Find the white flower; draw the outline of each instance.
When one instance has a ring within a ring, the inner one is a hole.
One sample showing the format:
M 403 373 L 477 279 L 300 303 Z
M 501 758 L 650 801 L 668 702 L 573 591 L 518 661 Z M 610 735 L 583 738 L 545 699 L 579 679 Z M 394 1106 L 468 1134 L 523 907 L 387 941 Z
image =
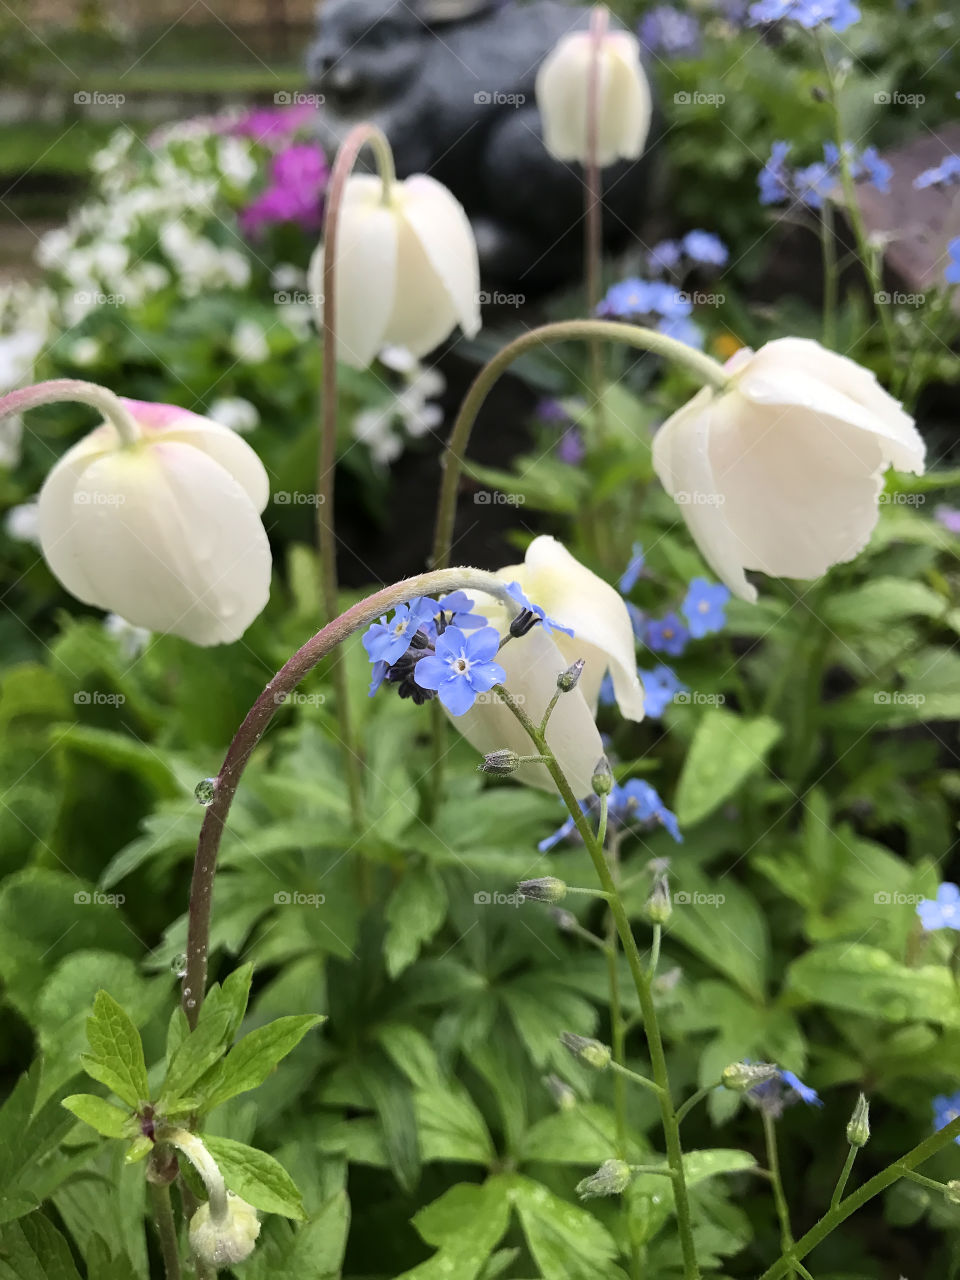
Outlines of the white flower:
M 251 364 L 260 363 L 268 359 L 270 352 L 269 346 L 263 327 L 254 320 L 246 318 L 239 321 L 234 330 L 230 344 L 232 352 L 238 361 Z
M 779 577 L 807 579 L 818 577 L 834 564 L 849 562 L 866 546 L 878 519 L 878 504 L 888 466 L 922 474 L 926 447 L 912 420 L 866 369 L 810 340 L 787 338 L 772 341 L 756 352 L 740 350 L 726 366 L 734 377 L 724 392 L 706 388 L 663 424 L 654 439 L 653 462 L 662 484 L 677 502 L 705 560 L 739 598 L 754 602 L 758 594 L 743 573 L 747 568 Z
M 68 591 L 84 602 L 121 615 L 135 626 L 176 634 L 203 646 L 237 640 L 268 602 L 272 558 L 260 516 L 270 492 L 266 473 L 256 453 L 233 431 L 175 406 L 123 401 L 142 433 L 136 444 L 122 445 L 114 425 L 104 422 L 65 454 L 49 473 L 39 496 L 39 527 L 42 550 L 53 573 Z
M 356 174 L 347 181 L 340 213 L 335 271 L 337 306 L 336 322 L 338 359 L 355 368 L 367 368 L 384 346 L 403 346 L 417 356 L 425 355 L 446 339 L 458 324 L 469 338 L 480 330 L 479 269 L 476 244 L 465 211 L 449 191 L 433 178 L 420 174 L 392 184 L 385 202 L 383 180 L 373 175 Z M 308 275 L 310 291 L 319 298 L 323 293 L 323 245 L 313 255 Z
M 241 397 L 220 397 L 208 407 L 207 416 L 214 421 L 240 434 L 245 434 L 257 427 L 260 421 L 260 415 L 255 405 Z
M 221 174 L 236 185 L 243 187 L 250 183 L 257 174 L 257 165 L 251 156 L 248 143 L 236 137 L 224 136 L 219 139 L 217 145 L 217 166 Z
M 597 70 L 596 161 L 602 167 L 621 159 L 634 161 L 643 152 L 652 116 L 651 91 L 641 64 L 638 40 L 627 31 L 610 31 L 599 37 L 599 61 Z M 536 97 L 542 120 L 545 147 L 556 160 L 586 165 L 589 161 L 588 132 L 588 100 L 596 40 L 590 32 L 579 31 L 563 36 L 541 65 L 536 80 Z
M 6 513 L 4 520 L 4 527 L 9 537 L 16 541 L 20 541 L 40 546 L 38 504 L 36 500 L 11 507 Z
M 88 336 L 77 339 L 71 346 L 69 350 L 69 357 L 72 363 L 80 367 L 86 367 L 97 363 L 100 358 L 102 349 L 99 341 L 95 338 Z
M 25 329 L 11 335 L 0 337 L 0 392 L 15 387 L 30 375 L 35 361 L 41 351 L 47 336 L 45 331 Z
M 145 650 L 151 639 L 151 634 L 147 629 L 134 626 L 125 619 L 114 613 L 110 613 L 104 618 L 103 626 L 108 635 L 117 640 L 124 653 L 131 659 L 136 657 Z
M 499 570 L 497 576 L 507 583 L 517 581 L 529 601 L 543 609 L 548 618 L 574 630 L 573 638 L 556 631 L 549 635 L 539 623 L 525 636 L 508 641 L 496 658 L 506 672 L 505 688 L 523 701 L 523 709 L 538 724 L 556 690 L 557 676 L 582 657 L 586 664 L 576 689 L 561 695 L 548 723 L 547 740 L 579 799 L 591 794 L 592 775 L 604 749 L 594 720 L 601 682 L 609 670 L 620 711 L 629 720 L 643 718 L 643 691 L 637 674 L 634 636 L 627 608 L 617 591 L 574 558 L 564 546 L 548 535 L 535 538 L 527 550 L 524 563 Z M 489 695 L 453 721 L 469 742 L 483 754 L 506 747 L 526 756 L 534 751 L 526 734 L 510 710 Z M 504 635 L 510 624 L 505 606 L 487 596 L 476 596 L 476 610 Z M 553 791 L 554 784 L 543 765 L 523 765 L 513 776 L 530 785 Z
M 190 1221 L 189 1232 L 190 1245 L 197 1257 L 209 1266 L 220 1267 L 242 1262 L 251 1255 L 260 1232 L 260 1224 L 255 1208 L 232 1192 L 227 1192 L 225 1213 L 220 1217 L 215 1216 L 209 1201 L 201 1204 Z
M 19 415 L 13 414 L 0 419 L 0 468 L 13 469 L 19 464 L 21 453 L 21 446 L 23 431 L 23 418 Z
M 387 465 L 398 457 L 403 451 L 403 442 L 392 427 L 396 417 L 395 405 L 392 401 L 384 408 L 370 408 L 362 410 L 355 415 L 352 424 L 352 432 L 355 438 L 369 448 L 373 460 L 381 465 Z

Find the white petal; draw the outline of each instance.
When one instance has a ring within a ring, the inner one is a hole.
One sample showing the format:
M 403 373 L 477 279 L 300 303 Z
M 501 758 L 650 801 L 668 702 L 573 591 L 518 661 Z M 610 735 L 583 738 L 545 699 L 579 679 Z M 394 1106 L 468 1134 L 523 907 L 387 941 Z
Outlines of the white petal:
M 338 359 L 356 369 L 368 368 L 387 341 L 386 330 L 395 302 L 397 284 L 398 220 L 394 206 L 382 203 L 382 181 L 377 176 L 358 174 L 346 182 L 339 221 L 336 272 L 337 313 L 336 318 Z M 323 292 L 323 247 L 316 251 L 310 265 L 309 282 L 311 291 L 320 297 Z
M 244 489 L 259 513 L 263 511 L 269 499 L 269 479 L 260 458 L 250 445 L 230 429 L 209 418 L 173 406 L 161 405 L 146 405 L 132 401 L 125 402 L 140 424 L 147 428 L 150 441 L 179 441 L 201 450 L 227 470 Z M 159 412 L 147 413 L 147 409 Z
M 866 545 L 878 518 L 878 496 L 883 486 L 884 454 L 881 440 L 873 434 L 804 407 L 754 404 L 735 395 L 722 398 L 714 414 L 708 447 L 716 485 L 725 498 L 722 510 L 743 566 L 780 577 L 808 579 L 820 576 L 832 565 L 852 560 Z
M 911 418 L 896 400 L 883 389 L 871 371 L 809 339 L 786 338 L 773 341 L 760 348 L 748 363 L 739 382 L 741 392 L 759 403 L 797 403 L 844 420 L 883 439 L 885 456 L 889 464 L 899 469 L 921 474 L 924 469 L 925 445 Z
M 722 398 L 709 388 L 705 388 L 661 426 L 654 437 L 652 457 L 654 469 L 667 492 L 674 498 L 701 553 L 707 563 L 735 595 L 751 603 L 757 600 L 757 590 L 746 580 L 742 551 L 728 526 L 725 510 L 725 495 L 720 492 L 709 455 L 711 422 Z
M 583 161 L 586 150 L 586 101 L 591 52 L 589 35 L 579 32 L 564 36 L 540 65 L 536 80 L 536 96 L 541 116 L 545 148 L 554 158 L 563 162 Z
M 413 175 L 403 183 L 402 215 L 418 238 L 433 269 L 448 293 L 461 328 L 468 337 L 474 337 L 481 327 L 479 265 L 477 247 L 469 220 L 462 206 L 447 188 L 427 175 Z
M 575 637 L 557 636 L 557 644 L 570 663 L 579 657 L 592 658 L 590 689 L 595 679 L 597 689 L 605 671 L 609 666 L 620 711 L 627 719 L 640 720 L 645 712 L 643 690 L 637 675 L 634 634 L 626 605 L 616 590 L 582 564 L 558 541 L 546 534 L 532 540 L 526 552 L 523 587 L 530 600 L 544 609 L 548 617 L 574 630 Z M 584 646 L 592 647 L 594 654 L 588 653 Z
M 70 470 L 58 464 L 41 493 L 41 540 L 50 566 L 66 588 L 86 602 L 119 614 L 136 626 L 174 633 L 203 646 L 236 640 L 267 603 L 270 579 L 270 553 L 265 531 L 244 488 L 219 464 L 200 450 L 179 442 L 169 442 L 134 451 L 123 450 L 101 455 L 74 473 L 73 494 L 67 498 Z
M 515 696 L 523 699 L 523 708 L 535 723 L 539 722 L 556 689 L 556 677 L 568 664 L 551 637 L 538 626 L 525 636 L 511 641 L 500 651 L 497 659 L 506 672 L 505 687 Z M 592 778 L 597 763 L 603 754 L 603 745 L 589 708 L 578 689 L 560 698 L 548 724 L 547 740 L 577 797 L 584 798 L 592 794 Z M 450 720 L 475 748 L 483 754 L 506 747 L 524 755 L 535 754 L 535 749 L 526 733 L 508 708 L 497 701 L 492 693 L 481 696 L 471 711 Z M 512 776 L 520 782 L 548 791 L 557 789 L 543 765 L 524 765 Z
M 432 351 L 451 334 L 459 321 L 454 301 L 445 283 L 437 273 L 417 232 L 405 216 L 397 219 L 398 235 L 396 289 L 391 312 L 384 335 L 384 341 L 407 347 L 418 358 Z
M 610 160 L 597 156 L 601 165 L 620 159 L 637 159 L 642 154 L 649 132 L 652 115 L 652 98 L 648 82 L 640 61 L 638 40 L 629 32 L 612 32 L 605 39 L 605 51 L 611 72 L 598 129 L 598 139 L 610 141 Z

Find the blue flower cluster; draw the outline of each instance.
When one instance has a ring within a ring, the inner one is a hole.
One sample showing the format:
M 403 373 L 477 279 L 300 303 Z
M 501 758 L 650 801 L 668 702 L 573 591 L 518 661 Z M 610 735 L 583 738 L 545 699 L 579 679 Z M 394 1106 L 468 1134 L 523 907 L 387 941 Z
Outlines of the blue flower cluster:
M 643 779 L 632 779 L 625 783 L 614 785 L 608 797 L 608 822 L 625 828 L 640 827 L 648 830 L 662 825 L 677 843 L 683 840 L 675 814 L 667 808 L 654 788 Z M 565 839 L 575 834 L 576 829 L 573 817 L 568 817 L 561 826 L 538 844 L 539 852 L 547 852 Z M 584 813 L 594 813 L 600 804 L 594 796 L 591 800 L 581 801 L 581 808 Z
M 939 164 L 920 173 L 914 180 L 913 184 L 914 188 L 920 190 L 935 186 L 947 186 L 960 181 L 960 157 L 952 154 L 945 155 Z
M 398 607 L 389 621 L 385 615 L 367 629 L 362 641 L 373 667 L 370 696 L 386 681 L 397 685 L 399 695 L 421 704 L 436 696 L 453 715 L 461 715 L 473 705 L 479 693 L 487 692 L 506 678 L 502 667 L 494 661 L 501 640 L 495 628 L 486 626 L 486 618 L 474 613 L 473 601 L 461 590 L 438 601 L 422 596 Z
M 558 428 L 563 432 L 555 448 L 556 455 L 560 461 L 570 465 L 579 465 L 584 459 L 586 451 L 581 432 L 574 422 L 571 411 L 563 401 L 554 397 L 545 397 L 538 402 L 535 412 L 537 418 L 541 423 Z
M 688 297 L 670 283 L 663 281 L 650 281 L 631 277 L 612 286 L 597 307 L 597 315 L 602 318 L 613 318 L 647 323 L 659 331 L 697 348 L 703 346 L 703 336 L 696 324 L 691 320 L 692 305 Z
M 792 21 L 807 29 L 813 29 L 825 25 L 841 34 L 859 20 L 862 14 L 852 0 L 758 0 L 750 6 L 748 13 L 748 25 L 764 25 L 784 21 Z
M 672 272 L 683 266 L 693 265 L 717 267 L 724 267 L 729 259 L 729 249 L 717 235 L 701 229 L 694 229 L 679 240 L 667 240 L 659 242 L 648 254 L 647 261 L 652 270 Z
M 960 284 L 960 236 L 949 242 L 948 247 L 949 262 L 944 272 L 944 277 L 947 282 L 954 285 Z
M 773 1118 L 779 1118 L 786 1106 L 801 1101 L 808 1105 L 821 1107 L 823 1104 L 816 1091 L 804 1083 L 791 1070 L 779 1069 L 775 1077 L 749 1089 L 745 1096 L 759 1109 Z
M 840 152 L 836 145 L 829 142 L 824 144 L 824 159 L 803 167 L 792 169 L 787 165 L 787 158 L 793 145 L 784 141 L 777 141 L 772 144 L 771 156 L 758 175 L 759 201 L 765 205 L 777 205 L 793 199 L 813 210 L 821 209 L 825 200 L 831 197 L 839 182 Z M 854 180 L 868 183 L 884 194 L 888 192 L 892 170 L 891 166 L 881 158 L 875 147 L 868 147 L 858 153 L 851 143 L 845 143 L 843 156 L 848 160 Z
M 658 5 L 645 14 L 638 26 L 638 33 L 641 44 L 652 53 L 675 57 L 696 56 L 700 47 L 700 29 L 696 17 L 670 5 Z
M 933 931 L 945 928 L 949 928 L 960 931 L 960 888 L 953 882 L 943 882 L 938 887 L 935 899 L 923 899 L 916 907 L 924 931 Z

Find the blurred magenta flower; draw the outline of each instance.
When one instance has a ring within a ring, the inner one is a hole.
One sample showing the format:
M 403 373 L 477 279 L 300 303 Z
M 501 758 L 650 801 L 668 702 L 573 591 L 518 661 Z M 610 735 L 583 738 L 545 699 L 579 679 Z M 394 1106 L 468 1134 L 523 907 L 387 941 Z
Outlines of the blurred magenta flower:
M 277 152 L 270 165 L 270 185 L 240 214 L 240 225 L 246 235 L 259 236 L 268 225 L 286 222 L 297 222 L 307 231 L 314 231 L 321 225 L 324 194 L 329 176 L 329 168 L 325 155 L 318 145 L 308 142 L 294 142 Z

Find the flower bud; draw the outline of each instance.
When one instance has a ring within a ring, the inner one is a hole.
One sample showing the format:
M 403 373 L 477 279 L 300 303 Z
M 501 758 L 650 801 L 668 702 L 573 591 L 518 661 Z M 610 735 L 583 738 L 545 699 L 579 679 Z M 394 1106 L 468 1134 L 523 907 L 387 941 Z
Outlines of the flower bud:
M 558 928 L 565 932 L 571 932 L 575 930 L 578 924 L 577 918 L 573 913 L 561 908 L 554 908 L 551 913 L 553 919 Z
M 517 890 L 526 898 L 536 901 L 553 904 L 562 900 L 567 894 L 567 884 L 556 877 L 543 877 L 520 882 Z
M 869 1104 L 864 1094 L 860 1093 L 850 1120 L 845 1131 L 849 1145 L 860 1148 L 866 1145 L 870 1137 L 869 1112 Z
M 209 1200 L 200 1205 L 190 1222 L 189 1231 L 190 1244 L 198 1259 L 210 1266 L 225 1266 L 241 1262 L 250 1256 L 260 1232 L 260 1224 L 255 1208 L 232 1192 L 227 1192 L 225 1211 L 218 1217 L 214 1215 Z
M 609 795 L 612 790 L 614 783 L 613 775 L 607 758 L 604 754 L 597 762 L 592 779 L 593 792 L 598 796 Z
M 577 1096 L 572 1087 L 555 1074 L 550 1074 L 543 1078 L 543 1082 L 550 1093 L 559 1111 L 569 1111 L 577 1105 Z
M 519 638 L 529 633 L 540 620 L 540 616 L 530 609 L 523 609 L 510 621 L 509 632 L 512 637 Z
M 563 694 L 571 691 L 577 686 L 585 665 L 585 660 L 581 658 L 576 660 L 572 665 L 558 675 L 557 680 L 557 687 Z
M 487 754 L 477 769 L 481 772 L 502 776 L 508 775 L 516 771 L 520 763 L 520 756 L 514 751 L 504 748 Z
M 960 1181 L 956 1180 L 950 1180 L 945 1184 L 944 1193 L 948 1201 L 954 1204 L 960 1204 Z
M 721 1080 L 723 1087 L 735 1092 L 742 1092 L 775 1079 L 779 1074 L 779 1070 L 775 1064 L 762 1063 L 738 1062 L 725 1067 L 722 1073 Z
M 610 1047 L 594 1039 L 582 1037 L 573 1033 L 563 1032 L 560 1038 L 564 1046 L 575 1059 L 598 1070 L 604 1070 L 609 1064 L 612 1056 Z
M 648 917 L 653 923 L 662 925 L 668 921 L 672 912 L 672 907 L 666 874 L 659 874 L 655 878 L 650 895 L 646 904 L 646 910 Z
M 632 1174 L 630 1166 L 622 1160 L 610 1159 L 603 1163 L 597 1171 L 577 1184 L 576 1193 L 582 1200 L 620 1194 L 629 1186 Z

